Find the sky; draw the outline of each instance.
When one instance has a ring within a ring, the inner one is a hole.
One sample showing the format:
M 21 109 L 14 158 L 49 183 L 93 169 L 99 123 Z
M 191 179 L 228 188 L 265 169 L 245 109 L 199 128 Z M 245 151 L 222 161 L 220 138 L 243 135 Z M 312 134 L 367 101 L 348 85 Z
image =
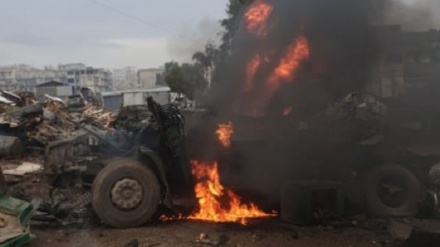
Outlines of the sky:
M 82 62 L 89 66 L 109 68 L 119 68 L 127 66 L 134 66 L 138 68 L 148 68 L 161 66 L 166 62 L 173 60 L 181 62 L 190 61 L 192 54 L 196 51 L 202 49 L 208 40 L 217 41 L 222 30 L 219 24 L 220 20 L 226 17 L 225 11 L 228 0 L 0 0 L 0 65 L 23 64 L 29 64 L 40 68 L 46 65 L 52 65 Z M 402 21 L 402 15 L 407 23 L 414 24 L 414 19 L 426 19 L 426 11 L 415 12 L 414 18 L 405 18 L 409 13 L 399 10 L 395 11 L 392 20 Z M 426 6 L 436 6 L 435 10 L 440 10 L 440 0 L 396 0 L 411 5 L 417 4 Z M 436 20 L 440 25 L 440 17 Z
M 219 37 L 218 33 L 222 30 L 219 24 L 220 20 L 226 17 L 225 11 L 227 0 L 0 0 L 0 31 L 0 65 L 21 64 L 27 64 L 39 67 L 50 65 L 81 62 L 91 66 L 109 68 L 118 68 L 128 66 L 134 66 L 138 68 L 158 67 L 171 60 L 180 61 L 189 61 L 193 53 L 204 46 L 208 40 L 217 41 Z

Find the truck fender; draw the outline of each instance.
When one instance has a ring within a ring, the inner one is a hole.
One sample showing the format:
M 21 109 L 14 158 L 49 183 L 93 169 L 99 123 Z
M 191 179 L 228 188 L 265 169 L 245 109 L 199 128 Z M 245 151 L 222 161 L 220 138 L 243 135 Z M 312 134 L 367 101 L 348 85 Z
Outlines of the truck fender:
M 165 190 L 164 197 L 162 198 L 163 202 L 162 203 L 167 207 L 171 209 L 173 208 L 172 205 L 171 193 L 166 176 L 165 167 L 165 166 L 162 160 L 158 154 L 154 151 L 147 147 L 143 146 L 139 147 L 139 152 L 140 158 L 146 157 L 152 161 L 152 163 L 154 171 L 157 175 L 158 179 L 162 185 L 163 185 Z

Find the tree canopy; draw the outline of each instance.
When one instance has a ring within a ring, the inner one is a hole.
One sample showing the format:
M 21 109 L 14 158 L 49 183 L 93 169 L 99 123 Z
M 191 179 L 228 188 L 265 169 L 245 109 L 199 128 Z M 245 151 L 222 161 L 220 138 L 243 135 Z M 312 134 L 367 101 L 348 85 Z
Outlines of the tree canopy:
M 194 99 L 198 95 L 204 92 L 208 86 L 208 82 L 204 76 L 204 71 L 203 67 L 199 64 L 192 64 L 186 63 L 180 64 L 176 62 L 172 61 L 165 64 L 164 79 L 165 81 L 173 92 L 181 93 L 186 95 L 190 100 Z

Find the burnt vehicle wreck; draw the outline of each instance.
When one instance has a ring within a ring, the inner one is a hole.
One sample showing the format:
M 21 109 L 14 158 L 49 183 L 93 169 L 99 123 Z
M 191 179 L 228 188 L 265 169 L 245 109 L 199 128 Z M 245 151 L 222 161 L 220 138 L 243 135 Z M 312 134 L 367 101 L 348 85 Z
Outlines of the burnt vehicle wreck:
M 230 118 L 234 124 L 234 133 L 231 138 L 231 148 L 220 153 L 219 162 L 228 166 L 223 175 L 228 179 L 227 184 L 232 187 L 239 187 L 248 192 L 259 191 L 267 200 L 261 200 L 261 205 L 270 203 L 281 204 L 281 218 L 285 212 L 288 222 L 292 218 L 298 217 L 305 212 L 287 212 L 292 208 L 296 210 L 301 205 L 308 202 L 316 191 L 328 190 L 333 197 L 325 199 L 326 202 L 340 200 L 339 205 L 331 207 L 341 207 L 345 210 L 334 210 L 346 217 L 361 214 L 384 218 L 393 217 L 435 217 L 438 209 L 438 169 L 439 153 L 432 129 L 409 129 L 399 117 L 391 103 L 386 104 L 378 98 L 364 93 L 354 92 L 330 105 L 324 112 L 306 120 L 296 121 L 286 116 L 271 116 L 258 118 L 240 115 L 236 115 Z M 298 197 L 299 192 L 309 191 L 306 197 Z M 277 128 L 272 127 L 275 121 Z M 337 197 L 337 192 L 343 195 Z
M 50 98 L 45 102 L 41 102 L 4 114 L 0 125 L 3 131 L 4 146 L 3 157 L 12 156 L 20 156 L 23 150 L 40 150 L 44 157 L 43 166 L 44 179 L 49 187 L 48 194 L 38 210 L 45 214 L 37 215 L 39 219 L 44 221 L 54 218 L 75 218 L 78 212 L 90 204 L 98 216 L 106 223 L 114 227 L 123 228 L 135 227 L 147 222 L 157 210 L 160 204 L 173 209 L 171 194 L 187 193 L 192 189 L 189 164 L 186 154 L 184 139 L 184 118 L 174 105 L 159 105 L 151 98 L 147 98 L 148 108 L 142 108 L 140 115 L 138 109 L 127 109 L 116 118 L 101 108 L 88 105 L 82 112 L 72 111 L 62 102 Z
M 184 149 L 183 137 L 184 119 L 175 106 L 171 105 L 160 106 L 150 97 L 147 102 L 150 114 L 135 124 L 120 125 L 118 129 L 108 130 L 88 125 L 76 124 L 78 128 L 73 138 L 50 142 L 45 148 L 44 172 L 52 179 L 54 185 L 59 184 L 65 185 L 73 182 L 75 188 L 91 184 L 91 203 L 94 210 L 104 222 L 114 227 L 126 228 L 138 226 L 147 222 L 156 211 L 160 203 L 172 209 L 171 195 L 170 176 L 181 178 L 180 181 L 173 180 L 173 185 L 185 186 L 190 189 L 190 173 Z
M 211 141 L 205 137 L 215 135 L 209 121 L 199 121 L 210 117 L 210 113 L 198 113 L 194 116 L 186 115 L 187 120 L 204 124 L 209 133 L 201 134 L 202 127 L 188 123 L 195 128 L 184 134 L 185 122 L 183 116 L 174 105 L 159 105 L 149 97 L 147 106 L 133 106 L 122 108 L 116 117 L 91 105 L 81 112 L 68 112 L 68 107 L 54 100 L 29 106 L 6 114 L 1 125 L 15 142 L 11 142 L 26 148 L 38 146 L 44 154 L 43 173 L 49 187 L 49 196 L 40 206 L 39 211 L 47 214 L 45 219 L 43 215 L 36 217 L 45 220 L 50 218 L 62 219 L 79 218 L 84 208 L 90 205 L 102 221 L 113 227 L 122 228 L 136 227 L 145 223 L 157 212 L 160 204 L 176 212 L 175 199 L 194 198 L 194 188 L 188 156 L 199 157 L 197 151 L 204 151 L 201 144 L 215 149 L 220 157 L 209 157 L 219 161 L 222 180 L 228 187 L 235 188 L 242 194 L 252 196 L 257 191 L 263 194 L 259 203 L 267 208 L 280 208 L 280 217 L 289 222 L 293 213 L 289 204 L 308 203 L 306 199 L 294 197 L 289 191 L 297 190 L 310 191 L 324 187 L 341 192 L 341 197 L 326 200 L 339 200 L 348 206 L 341 217 L 345 217 L 360 205 L 365 213 L 380 217 L 415 217 L 428 206 L 432 214 L 438 207 L 438 188 L 435 169 L 430 169 L 438 160 L 436 154 L 424 154 L 420 150 L 430 145 L 420 132 L 400 127 L 390 120 L 393 111 L 385 103 L 371 95 L 355 92 L 335 102 L 323 113 L 304 121 L 297 122 L 286 116 L 254 117 L 236 116 L 231 119 L 234 125 L 229 148 L 223 148 L 217 139 Z M 275 119 L 278 127 L 275 131 L 271 126 Z M 211 119 L 213 125 L 219 124 L 219 119 Z M 186 140 L 191 142 L 188 151 L 185 144 Z M 287 170 L 285 164 L 294 164 Z

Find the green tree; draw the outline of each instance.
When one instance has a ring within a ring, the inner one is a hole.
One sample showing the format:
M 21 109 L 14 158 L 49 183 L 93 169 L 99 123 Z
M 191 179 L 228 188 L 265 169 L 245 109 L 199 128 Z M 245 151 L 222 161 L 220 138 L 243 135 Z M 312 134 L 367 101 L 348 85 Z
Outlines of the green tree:
M 202 67 L 204 74 L 205 78 L 210 82 L 212 78 L 212 73 L 214 69 L 217 58 L 220 52 L 214 44 L 214 43 L 210 41 L 205 45 L 205 49 L 206 50 L 197 52 L 193 55 L 192 60 L 198 65 Z
M 224 27 L 224 31 L 222 35 L 222 40 L 220 45 L 218 48 L 211 40 L 206 44 L 203 51 L 200 51 L 193 54 L 192 59 L 195 64 L 184 63 L 180 65 L 179 63 L 172 61 L 165 64 L 165 71 L 163 74 L 163 79 L 170 87 L 172 91 L 185 94 L 188 98 L 192 99 L 201 93 L 205 91 L 211 81 L 214 85 L 216 82 L 216 72 L 217 68 L 222 69 L 228 62 L 232 42 L 236 32 L 238 30 L 244 8 L 255 0 L 229 0 L 226 11 L 228 17 L 219 23 Z
M 222 81 L 220 78 L 222 75 L 216 72 L 228 70 L 224 68 L 226 68 L 230 63 L 231 48 L 233 45 L 235 39 L 234 39 L 242 21 L 243 13 L 245 10 L 254 0 L 229 0 L 226 10 L 227 18 L 219 22 L 224 29 L 222 33 L 221 42 L 217 49 L 216 48 L 215 58 L 212 62 L 211 81 L 211 87 L 222 86 L 218 84 Z M 205 46 L 205 55 L 207 49 Z
M 165 64 L 164 79 L 173 92 L 182 93 L 192 100 L 205 91 L 207 87 L 208 83 L 204 75 L 204 71 L 203 67 L 199 64 L 194 64 L 184 63 L 180 65 L 179 63 L 172 61 Z
M 255 0 L 229 0 L 226 10 L 227 18 L 221 21 L 220 23 L 225 29 L 222 36 L 222 43 L 220 46 L 220 50 L 224 53 L 228 53 L 232 43 L 235 35 L 239 27 L 239 23 L 241 22 L 243 9 L 253 2 Z

